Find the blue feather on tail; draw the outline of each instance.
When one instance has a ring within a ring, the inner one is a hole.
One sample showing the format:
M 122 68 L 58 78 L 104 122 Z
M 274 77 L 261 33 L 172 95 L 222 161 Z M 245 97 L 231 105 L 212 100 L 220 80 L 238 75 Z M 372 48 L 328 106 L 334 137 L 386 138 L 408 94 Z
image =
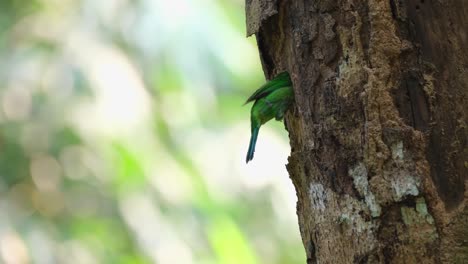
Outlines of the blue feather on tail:
M 257 128 L 252 129 L 252 132 L 249 146 L 246 159 L 246 163 L 253 159 L 255 149 L 257 138 L 259 131 L 259 127 L 255 127 Z

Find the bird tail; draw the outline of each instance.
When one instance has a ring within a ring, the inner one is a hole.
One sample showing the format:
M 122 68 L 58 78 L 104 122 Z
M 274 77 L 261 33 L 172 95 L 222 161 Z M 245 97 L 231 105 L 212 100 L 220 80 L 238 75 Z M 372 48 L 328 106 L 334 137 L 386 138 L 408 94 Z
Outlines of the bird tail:
M 246 158 L 246 163 L 253 159 L 255 148 L 256 143 L 258 134 L 259 132 L 259 127 L 255 127 L 257 128 L 253 128 L 252 130 L 249 147 L 248 150 Z

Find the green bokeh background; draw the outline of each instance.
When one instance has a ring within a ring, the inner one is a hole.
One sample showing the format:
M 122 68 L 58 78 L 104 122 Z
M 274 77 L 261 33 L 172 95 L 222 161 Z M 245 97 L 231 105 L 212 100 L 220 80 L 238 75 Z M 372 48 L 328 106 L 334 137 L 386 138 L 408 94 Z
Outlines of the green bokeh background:
M 295 214 L 295 193 L 285 169 L 289 150 L 286 133 L 281 122 L 273 122 L 261 130 L 255 159 L 246 166 L 244 159 L 250 134 L 248 106 L 241 107 L 244 101 L 264 80 L 254 38 L 245 38 L 244 1 L 238 0 L 1 0 L 0 5 L 0 263 L 219 263 L 223 264 L 278 263 L 306 263 Z

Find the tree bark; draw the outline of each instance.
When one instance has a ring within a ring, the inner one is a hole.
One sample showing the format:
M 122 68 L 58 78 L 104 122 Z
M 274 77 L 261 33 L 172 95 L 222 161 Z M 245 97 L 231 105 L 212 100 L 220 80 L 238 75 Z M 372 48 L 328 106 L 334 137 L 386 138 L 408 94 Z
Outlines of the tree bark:
M 292 77 L 295 93 L 295 104 L 284 120 L 290 136 L 291 153 L 287 167 L 297 192 L 297 212 L 308 263 L 468 263 L 468 151 L 467 147 L 468 45 L 468 4 L 462 0 L 246 0 L 247 35 L 256 35 L 264 71 L 268 79 L 285 69 Z

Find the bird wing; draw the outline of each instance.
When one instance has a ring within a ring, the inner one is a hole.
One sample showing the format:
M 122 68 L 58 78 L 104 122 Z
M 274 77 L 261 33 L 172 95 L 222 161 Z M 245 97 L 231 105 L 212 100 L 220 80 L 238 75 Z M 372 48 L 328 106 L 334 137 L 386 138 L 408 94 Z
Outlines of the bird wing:
M 294 100 L 294 92 L 291 86 L 290 86 L 279 89 L 272 93 L 267 97 L 275 106 L 276 111 L 275 112 L 275 119 L 277 120 L 281 120 L 288 109 Z
M 265 100 L 275 107 L 276 107 L 283 104 L 288 104 L 293 101 L 294 95 L 294 94 L 293 90 L 291 86 L 285 86 L 276 90 L 269 94 L 265 97 Z
M 279 88 L 292 85 L 289 74 L 287 72 L 283 72 L 279 74 L 276 77 L 269 81 L 258 89 L 248 98 L 244 104 L 246 104 L 253 101 L 266 96 L 268 95 Z
M 291 86 L 287 86 L 278 89 L 263 97 L 256 101 L 252 109 L 252 117 L 258 118 L 258 123 L 263 124 L 273 118 L 280 120 L 283 116 L 286 111 L 294 100 L 293 90 Z

